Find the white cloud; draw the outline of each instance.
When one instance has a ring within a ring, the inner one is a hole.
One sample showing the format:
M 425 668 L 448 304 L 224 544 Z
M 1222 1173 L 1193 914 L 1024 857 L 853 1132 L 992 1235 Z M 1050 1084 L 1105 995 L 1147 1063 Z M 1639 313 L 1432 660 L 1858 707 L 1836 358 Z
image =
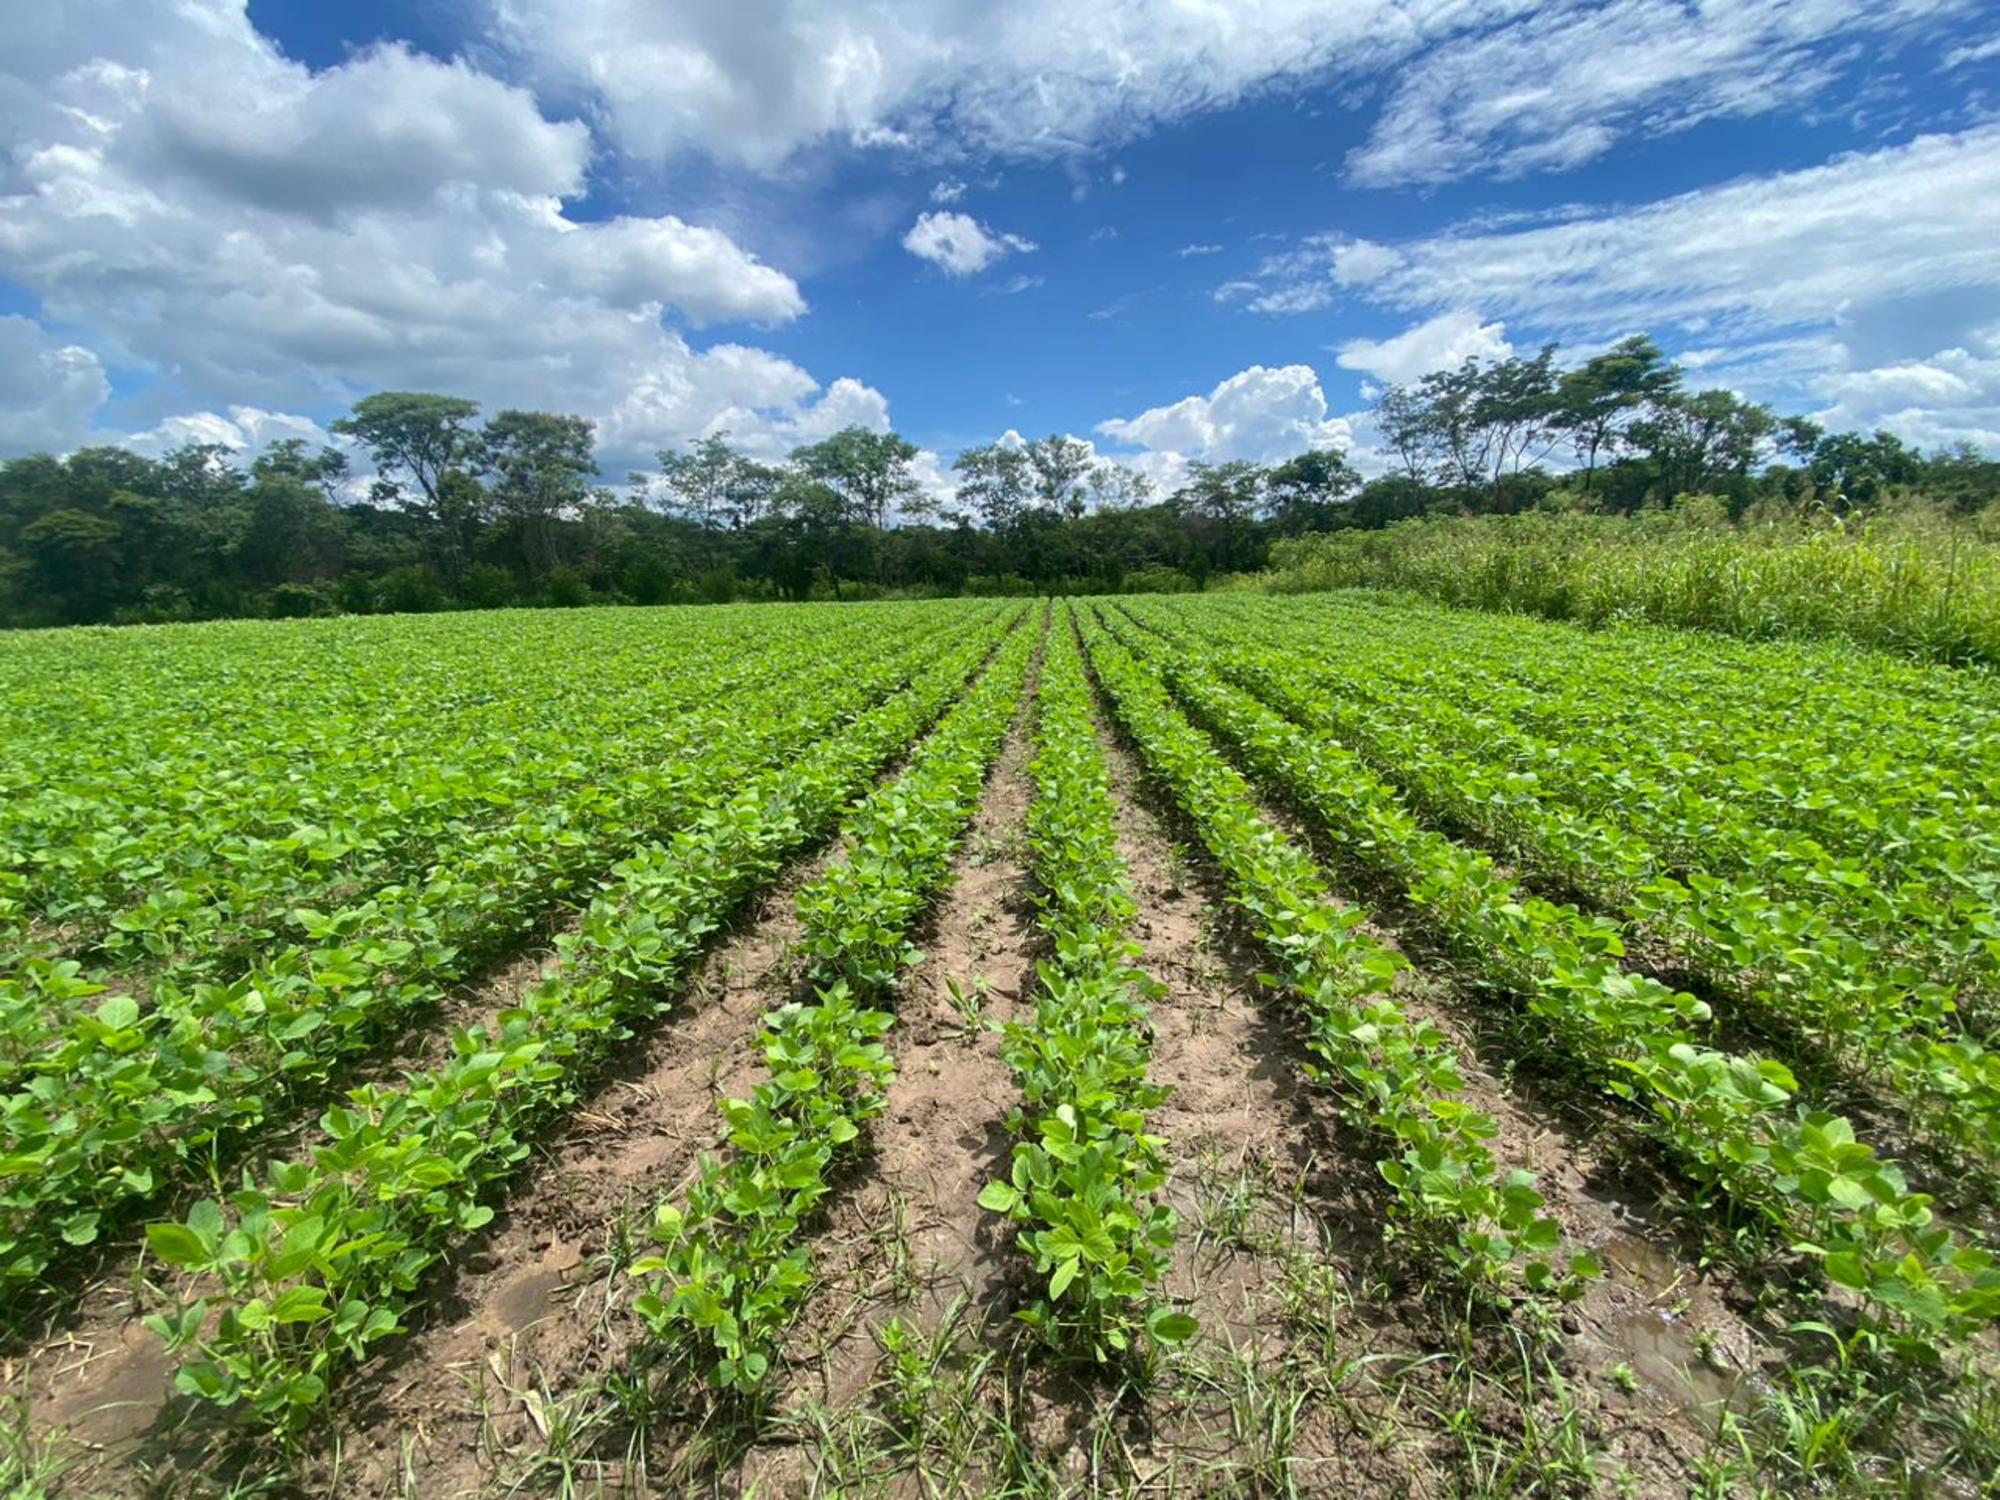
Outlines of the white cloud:
M 1412 326 L 1400 334 L 1383 340 L 1349 339 L 1338 346 L 1337 364 L 1393 384 L 1408 383 L 1431 371 L 1458 367 L 1468 358 L 1500 359 L 1513 352 L 1502 323 L 1483 323 L 1476 313 L 1458 308 Z
M 122 436 L 121 444 L 153 457 L 190 443 L 218 444 L 245 458 L 254 457 L 282 439 L 302 438 L 310 447 L 340 446 L 319 424 L 307 417 L 239 405 L 230 407 L 226 415 L 207 410 L 170 417 L 147 430 Z
M 87 437 L 93 415 L 109 395 L 109 383 L 98 357 L 84 347 L 59 342 L 30 318 L 0 315 L 0 456 L 43 450 L 62 452 L 78 445 Z
M 1573 352 L 1641 329 L 1692 344 L 1679 357 L 1703 379 L 1797 411 L 1823 407 L 1835 425 L 1883 425 L 1914 442 L 1992 431 L 1983 346 L 1965 335 L 2000 318 L 2000 125 L 1834 158 L 1819 167 L 1747 178 L 1628 208 L 1569 210 L 1553 222 L 1471 225 L 1391 247 L 1373 247 L 1363 278 L 1340 260 L 1343 242 L 1329 235 L 1266 261 L 1257 274 L 1218 293 L 1261 309 L 1327 307 L 1339 292 L 1421 320 L 1391 340 L 1351 340 L 1339 346 L 1341 365 L 1393 381 L 1474 353 L 1496 353 L 1503 327 L 1562 340 Z
M 1552 327 L 1617 331 L 1711 318 L 1762 328 L 1823 321 L 1853 304 L 1968 287 L 2000 288 L 2000 126 L 1921 138 L 1906 145 L 1840 157 L 1820 167 L 1741 180 L 1631 209 L 1593 213 L 1550 225 L 1499 233 L 1448 234 L 1401 245 L 1402 263 L 1370 284 L 1369 297 L 1394 306 L 1463 305 Z
M 1683 0 L 1349 0 L 1336 6 L 1320 0 L 1017 0 L 1005 5 L 934 4 L 927 0 L 769 0 L 753 8 L 717 0 L 492 0 L 500 35 L 529 74 L 589 99 L 622 149 L 653 160 L 690 150 L 768 171 L 822 141 L 885 145 L 948 161 L 974 154 L 1069 158 L 1119 145 L 1160 125 L 1233 104 L 1275 82 L 1391 83 L 1381 119 L 1349 166 L 1368 185 L 1537 170 L 1588 160 L 1624 134 L 1679 130 L 1704 119 L 1795 108 L 1848 76 L 1859 60 L 1976 9 L 1977 0 L 1746 0 L 1694 6 Z
M 1203 257 L 1219 253 L 1225 249 L 1224 245 L 1213 243 L 1190 243 L 1179 248 L 1175 253 L 1179 257 L 1184 258 Z
M 1331 245 L 1332 277 L 1337 285 L 1344 288 L 1365 286 L 1378 280 L 1398 267 L 1402 260 L 1401 254 L 1392 247 L 1364 239 L 1335 240 Z
M 954 178 L 937 181 L 929 192 L 930 201 L 943 205 L 948 205 L 959 201 L 967 192 L 967 184 Z
M 956 278 L 974 274 L 1010 254 L 1032 252 L 1037 248 L 1034 242 L 1015 234 L 995 232 L 967 214 L 933 210 L 920 215 L 901 242 L 910 253 L 937 266 Z
M 1811 391 L 1828 402 L 1813 415 L 1830 428 L 1868 430 L 1884 427 L 1917 446 L 1933 449 L 1967 441 L 1990 453 L 2000 452 L 2000 324 L 1971 335 L 1969 348 L 1957 345 L 1924 357 L 1871 368 L 1845 368 L 1822 374 L 1810 382 Z
M 824 141 L 892 141 L 942 157 L 963 151 L 1036 156 L 1071 155 L 1136 137 L 1159 123 L 1230 104 L 1276 77 L 1303 78 L 1340 63 L 1358 70 L 1395 60 L 1460 26 L 1527 11 L 1530 0 L 1239 0 L 1227 5 L 1176 0 L 1025 0 L 1004 5 L 935 4 L 928 0 L 876 0 L 863 7 L 836 0 L 771 0 L 754 8 L 720 0 L 492 0 L 503 37 L 533 74 L 597 100 L 607 127 L 624 150 L 655 160 L 689 149 L 761 169 L 775 169 L 802 148 Z M 1108 178 L 1116 187 L 1125 171 L 1114 164 Z
M 1016 273 L 1000 284 L 990 289 L 994 295 L 1012 296 L 1038 288 L 1046 283 L 1043 276 L 1024 273 Z
M 1190 460 L 1271 462 L 1310 448 L 1348 448 L 1353 436 L 1346 418 L 1331 416 L 1316 373 L 1306 365 L 1275 367 L 1253 366 L 1219 383 L 1206 396 L 1196 395 L 1125 418 L 1100 422 L 1095 430 L 1116 443 L 1145 450 L 1135 457 L 1121 458 L 1167 489 L 1179 484 Z
M 2000 34 L 1980 42 L 1962 45 L 1949 51 L 1943 60 L 1942 67 L 1947 70 L 1952 70 L 2000 57 Z
M 1602 154 L 1624 133 L 1667 134 L 1719 117 L 1746 117 L 1796 108 L 1827 90 L 1857 59 L 1841 42 L 1878 52 L 1884 45 L 1970 8 L 1970 0 L 1736 0 L 1732 4 L 1689 6 L 1681 0 L 1615 0 L 1599 6 L 1552 5 L 1505 26 L 1461 36 L 1415 58 L 1395 75 L 1389 99 L 1367 142 L 1347 157 L 1351 180 L 1366 186 L 1448 181 L 1476 174 L 1487 179 L 1569 168 Z
M 673 323 L 782 322 L 806 311 L 798 285 L 720 231 L 667 213 L 590 222 L 570 218 L 564 203 L 585 190 L 591 140 L 580 122 L 546 117 L 527 89 L 394 47 L 373 49 L 316 74 L 284 57 L 249 24 L 242 0 L 76 0 L 76 4 L 9 10 L 0 57 L 0 111 L 8 152 L 0 158 L 0 273 L 34 293 L 47 319 L 76 329 L 95 362 L 131 366 L 153 375 L 152 410 L 184 401 L 186 431 L 223 434 L 247 394 L 262 408 L 327 410 L 375 388 L 456 390 L 488 404 L 576 410 L 599 420 L 608 471 L 738 409 L 773 427 L 809 419 L 820 384 L 789 360 L 733 344 L 698 352 Z M 87 367 L 69 390 L 104 395 Z

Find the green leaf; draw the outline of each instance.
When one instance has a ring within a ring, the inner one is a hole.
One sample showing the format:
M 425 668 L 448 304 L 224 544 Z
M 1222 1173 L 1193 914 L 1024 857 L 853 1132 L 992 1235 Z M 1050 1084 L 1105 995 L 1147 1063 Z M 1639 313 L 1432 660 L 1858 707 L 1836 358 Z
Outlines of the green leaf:
M 1009 1183 L 997 1180 L 988 1183 L 978 1196 L 978 1204 L 987 1210 L 999 1213 L 1011 1213 L 1021 1200 L 1021 1194 Z
M 149 1224 L 146 1229 L 148 1247 L 159 1260 L 182 1270 L 194 1270 L 208 1263 L 209 1252 L 194 1232 L 182 1224 L 168 1222 Z

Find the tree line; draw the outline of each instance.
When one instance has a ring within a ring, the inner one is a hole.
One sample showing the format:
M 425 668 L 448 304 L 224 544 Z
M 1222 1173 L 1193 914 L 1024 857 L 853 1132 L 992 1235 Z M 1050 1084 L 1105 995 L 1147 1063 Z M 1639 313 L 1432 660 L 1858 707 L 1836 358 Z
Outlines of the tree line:
M 768 463 L 713 433 L 657 455 L 657 467 L 605 484 L 585 417 L 508 409 L 484 418 L 474 401 L 432 393 L 373 393 L 331 426 L 347 450 L 285 439 L 243 464 L 221 445 L 191 443 L 155 459 L 114 446 L 0 463 L 0 625 L 30 625 L 607 602 L 652 603 L 938 594 L 1191 589 L 1264 566 L 1273 540 L 1439 513 L 1511 512 L 1554 504 L 1624 513 L 1686 493 L 1716 494 L 1735 512 L 1759 503 L 1855 510 L 1913 493 L 1967 511 L 2000 499 L 2000 466 L 1968 448 L 1925 455 L 1887 433 L 1828 432 L 1721 389 L 1695 389 L 1649 338 L 1635 337 L 1566 367 L 1551 344 L 1534 354 L 1468 361 L 1381 392 L 1374 415 L 1388 471 L 1366 480 L 1342 452 L 1320 448 L 1272 464 L 1196 462 L 1169 493 L 1068 435 L 991 443 L 958 454 L 948 495 L 919 483 L 916 446 L 898 434 L 850 427 Z M 367 483 L 353 475 L 349 452 L 367 456 Z

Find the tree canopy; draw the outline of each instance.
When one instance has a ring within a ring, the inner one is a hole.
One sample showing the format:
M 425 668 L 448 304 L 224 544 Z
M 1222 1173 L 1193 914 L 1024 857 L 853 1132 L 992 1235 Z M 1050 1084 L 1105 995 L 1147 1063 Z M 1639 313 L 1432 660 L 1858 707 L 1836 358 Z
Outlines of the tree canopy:
M 747 451 L 718 430 L 669 448 L 615 489 L 599 482 L 593 425 L 579 415 L 507 409 L 482 419 L 478 402 L 442 393 L 376 392 L 330 426 L 346 449 L 283 439 L 245 463 L 216 444 L 189 444 L 155 459 L 112 446 L 0 463 L 0 623 L 13 625 L 623 600 L 642 603 L 934 593 L 1188 588 L 1263 565 L 1274 538 L 1381 525 L 1428 513 L 1504 512 L 1553 503 L 1623 512 L 1701 492 L 1733 512 L 1773 503 L 1841 514 L 1920 495 L 1959 512 L 2000 505 L 2000 465 L 1967 448 L 1925 455 L 1889 433 L 1828 432 L 1722 389 L 1696 389 L 1651 339 L 1635 335 L 1565 367 L 1554 349 L 1462 364 L 1381 392 L 1374 418 L 1383 445 L 1368 479 L 1350 453 L 1320 447 L 1267 463 L 1196 460 L 1167 491 L 1066 433 L 967 447 L 954 458 L 949 479 L 919 468 L 920 449 L 901 434 L 852 425 L 777 459 Z

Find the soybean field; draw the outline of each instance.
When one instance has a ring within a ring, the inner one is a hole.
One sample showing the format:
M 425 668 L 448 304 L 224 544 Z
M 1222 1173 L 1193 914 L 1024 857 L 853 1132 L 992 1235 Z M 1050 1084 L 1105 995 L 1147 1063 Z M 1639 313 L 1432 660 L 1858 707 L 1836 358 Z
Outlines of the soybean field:
M 1584 628 L 1353 592 L 484 613 L 51 631 L 0 639 L 0 1480 L 7 1495 L 1978 1495 L 2000 1474 L 2000 678 L 1836 644 L 1757 643 L 1649 627 Z

